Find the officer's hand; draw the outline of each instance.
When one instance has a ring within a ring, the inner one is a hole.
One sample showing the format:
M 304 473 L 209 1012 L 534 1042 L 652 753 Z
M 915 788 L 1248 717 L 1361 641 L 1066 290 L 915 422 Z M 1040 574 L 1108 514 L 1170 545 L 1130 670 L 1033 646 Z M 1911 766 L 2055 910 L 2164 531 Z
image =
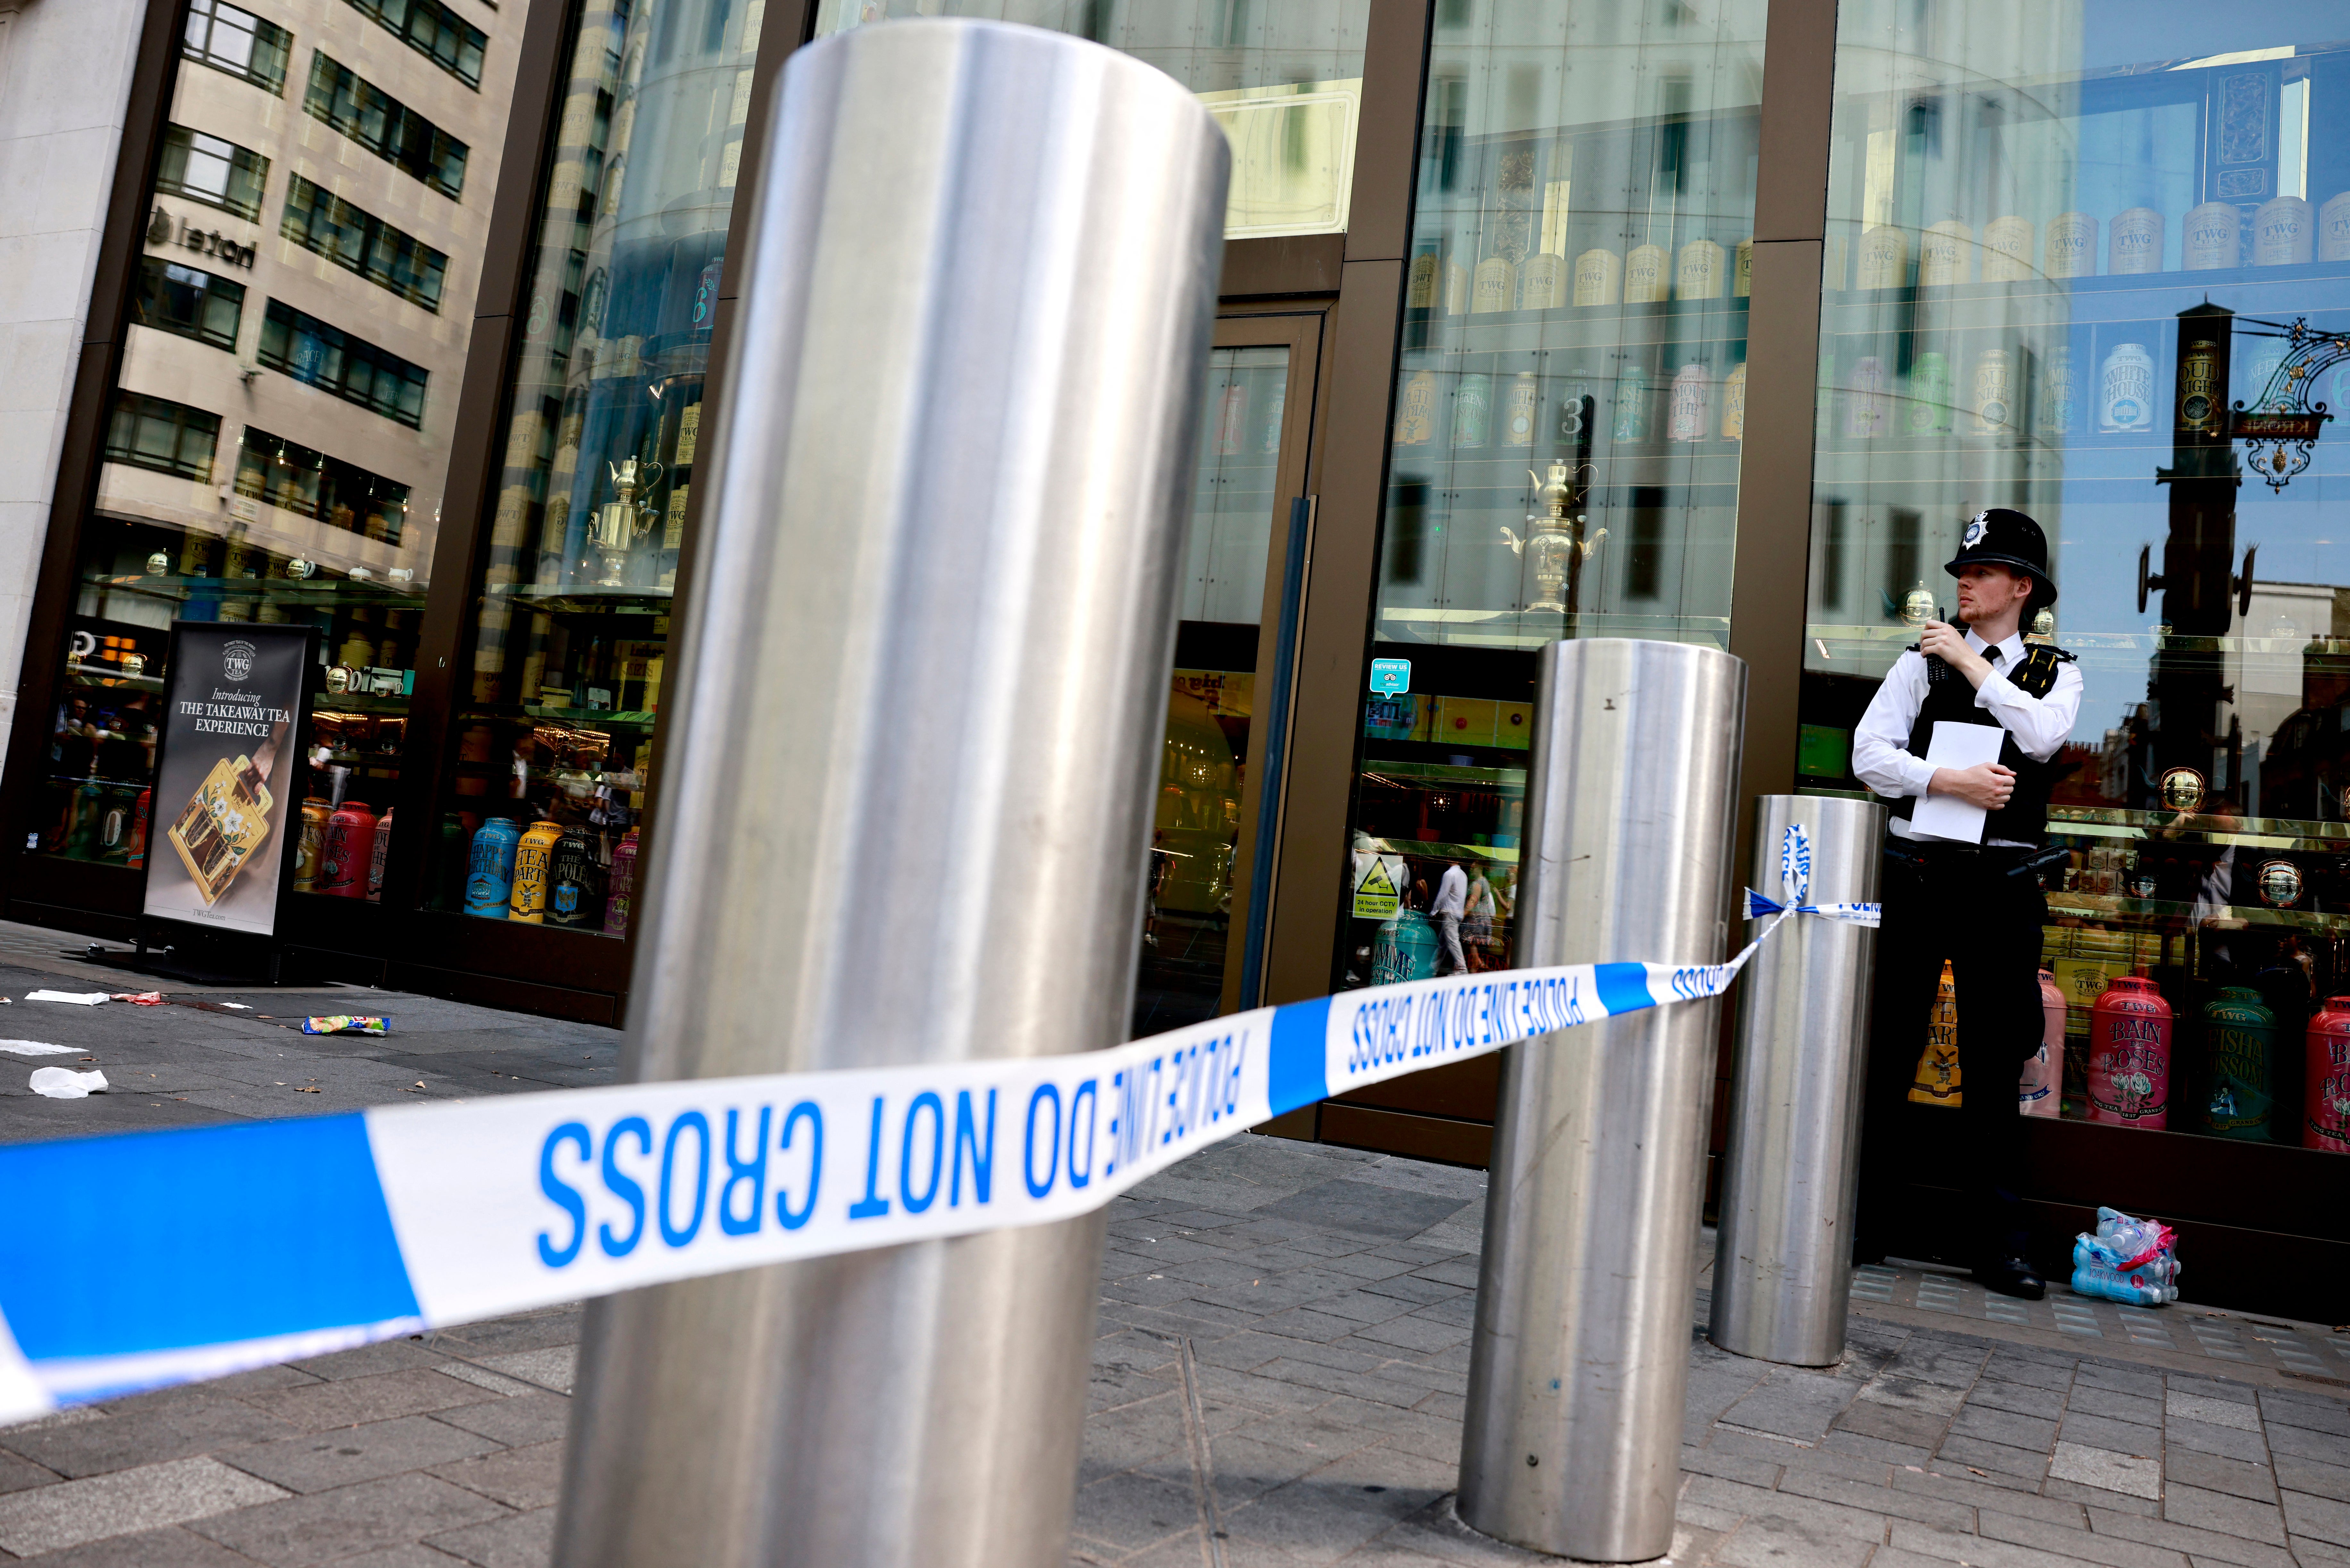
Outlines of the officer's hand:
M 1971 805 L 1989 811 L 2003 808 L 2012 793 L 2015 776 L 2012 769 L 1996 763 L 1981 763 L 1963 769 L 1938 768 L 1930 784 L 1930 793 L 1955 795 Z
M 1923 627 L 1919 646 L 1922 654 L 1940 658 L 1979 687 L 1990 670 L 1989 663 L 1967 646 L 1964 629 L 1943 622 L 1929 620 Z

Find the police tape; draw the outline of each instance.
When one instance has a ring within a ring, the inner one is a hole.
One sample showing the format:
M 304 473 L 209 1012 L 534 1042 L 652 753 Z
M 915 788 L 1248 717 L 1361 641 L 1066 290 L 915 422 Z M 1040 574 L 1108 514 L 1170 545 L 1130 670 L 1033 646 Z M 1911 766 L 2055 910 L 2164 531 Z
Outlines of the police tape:
M 1057 1056 L 605 1086 L 186 1129 L 0 1147 L 0 1422 L 554 1303 L 738 1269 L 1075 1218 L 1220 1138 L 1321 1099 L 1604 1018 L 1720 994 L 1778 925 L 1799 912 L 1873 927 L 1875 905 L 1805 906 L 1809 846 L 1794 827 L 1783 848 L 1783 891 L 1762 932 L 1721 965 L 1585 964 L 1416 980 L 1227 1016 L 1103 1051 Z

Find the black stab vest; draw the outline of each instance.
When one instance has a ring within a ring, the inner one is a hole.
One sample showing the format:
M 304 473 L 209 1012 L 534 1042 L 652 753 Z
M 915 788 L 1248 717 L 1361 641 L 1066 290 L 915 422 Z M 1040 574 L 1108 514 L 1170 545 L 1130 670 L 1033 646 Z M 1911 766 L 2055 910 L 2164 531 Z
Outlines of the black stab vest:
M 2023 753 L 2011 732 L 2004 735 L 1997 762 L 2015 773 L 2015 785 L 2006 806 L 1987 814 L 1981 839 L 1987 844 L 1994 839 L 2037 846 L 2043 840 L 2048 802 L 2055 782 L 2064 770 L 2054 762 L 2037 763 Z M 1928 655 L 1928 690 L 1912 726 L 1906 750 L 1921 760 L 1927 757 L 1936 722 L 1950 722 L 2001 726 L 1994 713 L 1976 704 L 1977 689 L 1944 660 Z M 2016 688 L 2035 699 L 2044 698 L 2054 686 L 2062 665 L 2074 660 L 2074 655 L 2047 644 L 2028 645 L 2015 670 L 2002 671 Z M 1917 797 L 1903 797 L 1892 805 L 1891 815 L 1906 821 L 1910 817 Z

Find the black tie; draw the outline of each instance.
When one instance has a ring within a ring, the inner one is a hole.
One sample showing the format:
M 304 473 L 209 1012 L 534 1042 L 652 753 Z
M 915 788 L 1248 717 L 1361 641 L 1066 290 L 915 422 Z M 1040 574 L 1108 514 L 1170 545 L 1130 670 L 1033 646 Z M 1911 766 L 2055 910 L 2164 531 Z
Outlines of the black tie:
M 2002 649 L 1996 645 L 1985 648 L 1983 656 L 1987 661 L 1995 665 L 2002 661 Z

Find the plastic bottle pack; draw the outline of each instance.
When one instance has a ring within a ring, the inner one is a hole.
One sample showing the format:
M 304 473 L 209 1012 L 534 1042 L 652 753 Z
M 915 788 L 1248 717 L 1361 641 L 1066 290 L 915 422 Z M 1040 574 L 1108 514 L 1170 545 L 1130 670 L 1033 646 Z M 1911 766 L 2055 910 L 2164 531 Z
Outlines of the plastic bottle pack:
M 2071 1287 L 2075 1294 L 2107 1299 L 2139 1306 L 2158 1306 L 2178 1299 L 2177 1282 L 2181 1267 L 2176 1256 L 2176 1233 L 2169 1227 L 2100 1207 L 2096 1231 L 2076 1236 Z

